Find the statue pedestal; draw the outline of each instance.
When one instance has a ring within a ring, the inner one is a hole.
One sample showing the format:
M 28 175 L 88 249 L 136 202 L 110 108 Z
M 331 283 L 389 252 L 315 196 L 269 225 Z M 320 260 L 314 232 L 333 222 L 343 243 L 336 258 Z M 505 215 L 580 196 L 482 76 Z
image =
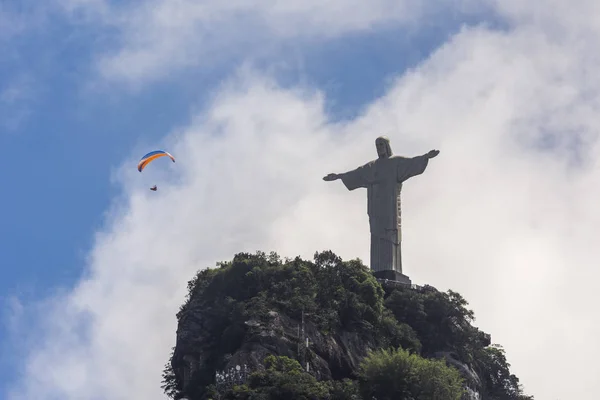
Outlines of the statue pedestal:
M 412 283 L 409 277 L 405 275 L 394 270 L 385 270 L 381 271 L 376 271 L 372 274 L 378 279 L 385 279 L 396 282 L 408 285 L 411 285 Z

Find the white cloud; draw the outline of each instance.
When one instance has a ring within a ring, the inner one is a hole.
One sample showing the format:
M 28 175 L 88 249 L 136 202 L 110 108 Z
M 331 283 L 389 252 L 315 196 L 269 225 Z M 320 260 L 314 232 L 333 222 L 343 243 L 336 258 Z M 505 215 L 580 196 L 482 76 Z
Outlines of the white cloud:
M 459 291 L 471 302 L 481 327 L 506 348 L 514 371 L 535 398 L 595 399 L 599 351 L 592 345 L 600 330 L 600 318 L 595 311 L 599 226 L 598 201 L 598 106 L 600 99 L 599 60 L 589 52 L 598 30 L 592 18 L 571 13 L 563 29 L 570 30 L 564 41 L 554 41 L 556 21 L 515 6 L 509 10 L 516 26 L 506 33 L 466 28 L 418 68 L 401 77 L 383 98 L 375 102 L 355 122 L 331 123 L 323 112 L 323 95 L 308 89 L 289 91 L 246 69 L 187 128 L 173 132 L 164 145 L 177 156 L 177 163 L 155 164 L 141 175 L 134 169 L 136 155 L 124 165 L 118 179 L 125 192 L 90 255 L 89 276 L 67 295 L 56 298 L 46 312 L 45 328 L 37 332 L 38 341 L 26 359 L 27 373 L 10 399 L 92 399 L 161 398 L 160 373 L 175 339 L 175 314 L 183 299 L 186 283 L 196 271 L 241 251 L 278 250 L 282 255 L 311 257 L 314 251 L 330 248 L 343 257 L 368 259 L 368 230 L 364 191 L 347 192 L 340 182 L 322 182 L 324 174 L 351 169 L 375 157 L 374 138 L 387 133 L 396 154 L 417 155 L 436 147 L 442 151 L 423 174 L 406 183 L 403 191 L 404 271 L 416 282 Z M 176 25 L 168 49 L 193 32 Z M 552 148 L 539 147 L 549 137 L 554 139 Z M 146 188 L 156 181 L 160 190 L 154 194 Z M 72 324 L 84 329 L 85 335 L 72 330 Z M 159 18 L 146 8 L 144 16 Z M 586 22 L 572 27 L 572 19 Z M 576 138 L 582 145 L 570 148 Z M 168 60 L 160 68 L 171 68 Z
M 438 13 L 448 10 L 463 13 L 472 13 L 481 11 L 482 6 L 470 0 L 450 3 L 445 0 L 440 0 L 426 6 L 421 2 L 410 0 L 374 0 L 367 3 L 359 0 L 338 0 L 325 2 L 316 0 L 280 2 L 271 0 L 249 1 L 245 0 L 217 1 L 185 0 L 153 0 L 133 5 L 113 5 L 101 0 L 61 0 L 66 9 L 75 16 L 82 12 L 89 18 L 85 21 L 95 21 L 115 29 L 115 47 L 100 52 L 97 61 L 98 71 L 103 78 L 129 84 L 136 87 L 146 82 L 169 77 L 176 70 L 189 67 L 212 67 L 233 56 L 261 57 L 281 40 L 320 40 L 334 38 L 346 34 L 366 32 L 387 26 L 402 26 L 408 29 L 416 29 L 420 23 Z

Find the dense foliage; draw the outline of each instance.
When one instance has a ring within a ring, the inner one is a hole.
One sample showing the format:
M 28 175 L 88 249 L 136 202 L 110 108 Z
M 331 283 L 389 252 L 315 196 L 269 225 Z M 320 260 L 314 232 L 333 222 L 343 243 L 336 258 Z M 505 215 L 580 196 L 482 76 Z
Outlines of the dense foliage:
M 232 387 L 222 393 L 221 398 L 225 400 L 285 399 L 307 400 L 322 399 L 340 400 L 358 398 L 358 391 L 355 383 L 348 380 L 342 382 L 332 381 L 319 381 L 312 375 L 304 371 L 298 361 L 284 356 L 277 356 L 270 355 L 265 358 L 265 371 L 259 371 L 252 373 L 244 384 Z M 216 392 L 211 394 L 216 396 Z
M 360 391 L 364 399 L 375 398 L 379 400 L 407 399 L 424 400 L 438 399 L 453 400 L 460 400 L 463 393 L 463 380 L 457 370 L 447 366 L 444 361 L 426 359 L 402 349 L 394 350 L 382 349 L 372 353 L 364 359 L 358 374 L 360 384 Z
M 180 324 L 200 311 L 204 318 L 211 322 L 203 325 L 209 339 L 197 350 L 202 354 L 203 362 L 194 379 L 194 389 L 185 393 L 195 398 L 209 398 L 217 393 L 214 385 L 215 371 L 223 367 L 229 356 L 238 350 L 251 333 L 252 327 L 247 324 L 248 320 L 267 321 L 269 312 L 273 310 L 299 321 L 303 313 L 309 316 L 322 335 L 333 335 L 343 332 L 351 332 L 363 338 L 380 350 L 369 354 L 354 373 L 340 372 L 333 381 L 320 381 L 303 370 L 293 354 L 277 354 L 264 360 L 266 369 L 252 373 L 243 385 L 233 386 L 219 398 L 242 399 L 364 399 L 406 398 L 419 399 L 458 399 L 462 390 L 462 380 L 456 370 L 443 362 L 429 359 L 438 351 L 452 352 L 462 362 L 474 369 L 481 378 L 487 400 L 531 399 L 523 395 L 517 378 L 511 374 L 502 349 L 491 345 L 489 336 L 471 325 L 474 313 L 467 309 L 467 303 L 457 292 L 442 293 L 431 287 L 411 288 L 399 285 L 383 287 L 360 260 L 343 261 L 330 251 L 315 254 L 313 262 L 299 258 L 282 260 L 276 253 L 237 254 L 232 261 L 219 263 L 216 268 L 201 270 L 188 284 L 189 293 L 177 316 Z M 164 371 L 163 389 L 172 398 L 181 398 L 181 383 L 169 362 Z

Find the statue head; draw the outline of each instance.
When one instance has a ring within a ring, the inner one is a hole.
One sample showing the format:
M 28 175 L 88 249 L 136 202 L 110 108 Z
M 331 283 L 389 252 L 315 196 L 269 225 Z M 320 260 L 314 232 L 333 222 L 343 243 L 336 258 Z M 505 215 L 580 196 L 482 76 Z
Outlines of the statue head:
M 391 157 L 393 153 L 392 152 L 389 138 L 388 138 L 384 136 L 379 136 L 375 141 L 377 151 L 379 158 L 387 158 Z

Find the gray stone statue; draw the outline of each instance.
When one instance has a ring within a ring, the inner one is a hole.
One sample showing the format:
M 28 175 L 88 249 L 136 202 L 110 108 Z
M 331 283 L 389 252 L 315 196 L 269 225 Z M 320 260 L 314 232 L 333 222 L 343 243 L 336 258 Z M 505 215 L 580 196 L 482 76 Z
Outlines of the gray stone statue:
M 402 274 L 401 251 L 401 217 L 400 198 L 402 183 L 411 177 L 422 174 L 425 170 L 430 159 L 435 157 L 439 154 L 439 150 L 432 150 L 426 154 L 410 158 L 399 156 L 393 156 L 388 137 L 378 137 L 375 142 L 379 158 L 351 171 L 339 174 L 332 173 L 322 178 L 326 181 L 341 179 L 348 190 L 353 190 L 357 188 L 367 188 L 367 206 L 370 226 L 371 242 L 370 267 L 376 277 L 410 284 L 410 279 Z

